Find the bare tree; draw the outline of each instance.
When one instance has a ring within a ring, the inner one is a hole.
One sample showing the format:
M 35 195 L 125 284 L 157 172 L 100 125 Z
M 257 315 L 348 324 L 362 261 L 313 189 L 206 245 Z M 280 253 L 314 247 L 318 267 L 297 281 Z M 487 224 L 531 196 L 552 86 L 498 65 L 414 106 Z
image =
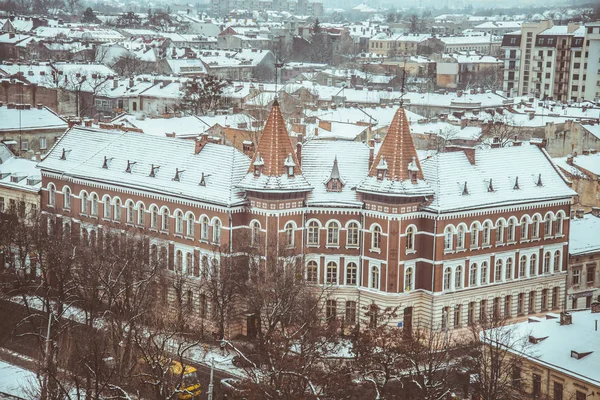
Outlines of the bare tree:
M 178 108 L 191 115 L 205 115 L 208 111 L 217 109 L 221 103 L 223 90 L 229 83 L 226 81 L 211 75 L 209 75 L 199 78 L 193 78 L 186 82 L 183 86 L 181 94 L 181 100 Z

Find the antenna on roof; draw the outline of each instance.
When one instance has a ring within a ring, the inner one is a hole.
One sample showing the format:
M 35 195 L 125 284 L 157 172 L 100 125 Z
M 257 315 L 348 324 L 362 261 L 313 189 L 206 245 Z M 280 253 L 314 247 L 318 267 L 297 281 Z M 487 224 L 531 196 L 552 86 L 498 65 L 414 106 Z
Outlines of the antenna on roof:
M 278 60 L 277 59 L 274 65 L 275 69 L 275 98 L 277 98 L 278 88 L 279 73 L 279 69 L 283 67 L 284 65 L 284 63 Z
M 405 92 L 406 71 L 406 60 L 405 58 L 404 63 L 402 78 L 401 94 L 400 99 L 400 108 L 403 108 L 403 99 Z

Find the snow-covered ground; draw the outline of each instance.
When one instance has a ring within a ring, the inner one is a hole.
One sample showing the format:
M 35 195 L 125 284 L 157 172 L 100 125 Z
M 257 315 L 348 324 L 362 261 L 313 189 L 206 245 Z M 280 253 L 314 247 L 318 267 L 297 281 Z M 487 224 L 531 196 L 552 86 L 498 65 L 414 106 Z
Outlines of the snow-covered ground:
M 20 398 L 26 398 L 29 396 L 26 394 L 38 385 L 35 374 L 30 371 L 2 361 L 0 361 L 0 392 Z

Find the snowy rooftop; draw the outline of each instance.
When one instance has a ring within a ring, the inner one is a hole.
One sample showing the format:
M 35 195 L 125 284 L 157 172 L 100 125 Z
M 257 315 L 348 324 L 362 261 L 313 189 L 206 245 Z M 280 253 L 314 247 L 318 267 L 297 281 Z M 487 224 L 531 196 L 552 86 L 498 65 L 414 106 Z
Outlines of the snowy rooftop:
M 54 129 L 67 129 L 68 125 L 64 120 L 48 108 L 44 107 L 41 110 L 34 107 L 27 109 L 19 110 L 15 108 L 9 109 L 6 104 L 0 107 L 0 132 L 4 131 L 25 130 Z
M 165 195 L 229 206 L 243 204 L 242 192 L 234 186 L 245 174 L 249 166 L 249 158 L 233 147 L 208 143 L 204 147 L 198 154 L 194 154 L 195 145 L 194 141 L 159 137 L 133 132 L 116 132 L 79 127 L 75 127 L 66 132 L 40 164 L 40 168 L 45 171 L 53 171 L 70 176 L 97 180 L 117 185 L 143 190 L 155 191 Z M 135 162 L 131 173 L 125 172 L 128 161 Z M 152 165 L 159 167 L 154 178 L 149 176 Z M 199 185 L 203 172 L 206 178 L 206 186 Z M 102 168 L 105 156 L 109 160 L 107 169 Z M 177 170 L 182 171 L 179 181 L 174 180 Z M 67 159 L 61 159 L 64 150 Z
M 434 200 L 426 208 L 437 211 L 450 211 L 468 208 L 487 207 L 547 200 L 567 199 L 577 194 L 569 188 L 543 152 L 537 146 L 525 144 L 521 146 L 507 147 L 496 149 L 474 149 L 475 165 L 471 163 L 463 151 L 441 153 L 421 161 L 425 178 L 435 190 Z M 468 193 L 463 195 L 466 182 Z M 492 180 L 493 191 L 488 190 Z M 537 185 L 540 175 L 542 186 Z M 518 177 L 518 189 L 514 188 Z
M 37 168 L 38 162 L 14 156 L 4 160 L 0 159 L 0 187 L 4 187 L 10 189 L 37 193 L 41 187 L 41 174 L 39 169 Z M 5 146 L 0 143 L 1 148 Z
M 584 214 L 583 218 L 575 218 L 571 220 L 570 225 L 569 255 L 581 255 L 600 251 L 600 235 L 598 234 L 600 231 L 600 218 L 591 214 Z
M 499 43 L 502 38 L 493 36 L 490 39 L 490 36 L 454 36 L 452 37 L 440 37 L 439 39 L 446 45 L 459 45 L 480 44 Z
M 511 341 L 516 341 L 516 337 L 521 337 L 525 342 L 531 337 L 538 339 L 544 339 L 520 351 L 521 355 L 545 366 L 574 378 L 578 381 L 584 381 L 591 385 L 600 386 L 600 347 L 599 332 L 595 330 L 595 321 L 600 318 L 600 314 L 595 314 L 590 311 L 571 312 L 572 324 L 566 325 L 560 325 L 558 318 L 546 319 L 531 323 L 523 322 L 508 326 L 508 329 L 514 329 L 510 335 L 504 335 Z M 578 359 L 573 356 L 572 351 L 580 354 L 589 352 L 591 353 Z M 487 337 L 502 337 L 502 334 L 496 335 L 492 333 Z

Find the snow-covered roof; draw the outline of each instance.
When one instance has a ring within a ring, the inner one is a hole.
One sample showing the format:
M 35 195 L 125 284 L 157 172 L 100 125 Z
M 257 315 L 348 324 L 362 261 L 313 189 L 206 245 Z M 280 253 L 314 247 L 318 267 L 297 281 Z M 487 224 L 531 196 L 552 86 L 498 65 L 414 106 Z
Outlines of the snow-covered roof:
M 167 59 L 166 61 L 174 74 L 184 74 L 188 73 L 199 74 L 204 74 L 208 73 L 202 60 L 196 59 Z
M 523 22 L 521 21 L 488 21 L 478 25 L 474 29 L 520 29 Z
M 501 37 L 491 36 L 453 36 L 451 37 L 440 37 L 439 39 L 446 45 L 463 45 L 480 44 L 501 43 Z
M 549 200 L 567 199 L 577 194 L 565 184 L 566 183 L 543 153 L 537 146 L 524 143 L 522 146 L 507 147 L 495 149 L 470 149 L 474 151 L 475 165 L 471 163 L 463 151 L 441 153 L 421 161 L 425 178 L 436 191 L 433 200 L 426 208 L 431 210 L 447 212 L 456 210 Z M 492 180 L 494 191 L 488 191 L 490 179 Z M 462 194 L 466 181 L 469 194 Z M 515 190 L 515 182 L 518 177 L 519 188 Z M 537 185 L 540 175 L 542 186 Z
M 0 132 L 9 131 L 22 130 L 26 131 L 30 130 L 53 129 L 67 129 L 68 125 L 65 121 L 52 111 L 46 107 L 40 109 L 33 107 L 26 109 L 20 110 L 16 108 L 9 109 L 6 104 L 0 107 Z
M 600 252 L 600 217 L 589 214 L 584 214 L 583 218 L 573 218 L 570 223 L 569 238 L 569 255 L 581 255 L 596 252 Z
M 0 187 L 8 188 L 14 190 L 37 193 L 41 187 L 41 174 L 39 169 L 37 168 L 38 162 L 14 156 L 7 158 L 1 156 L 2 153 L 1 148 L 6 147 L 0 142 Z
M 571 377 L 576 381 L 582 381 L 594 386 L 600 386 L 600 341 L 598 337 L 599 332 L 595 331 L 595 321 L 599 318 L 599 314 L 595 314 L 588 310 L 571 312 L 572 323 L 567 325 L 560 325 L 560 318 L 542 319 L 533 323 L 523 322 L 495 329 L 509 329 L 511 334 L 501 334 L 490 333 L 485 336 L 501 341 L 507 340 L 512 343 L 501 343 L 508 347 L 509 351 L 514 352 L 534 362 Z M 514 349 L 512 344 L 517 342 L 517 337 L 527 342 L 530 336 L 539 340 L 534 344 Z M 579 354 L 591 352 L 578 359 L 573 356 L 573 350 Z
M 208 143 L 195 155 L 195 141 L 160 137 L 134 132 L 117 132 L 76 126 L 65 133 L 40 164 L 41 171 L 51 171 L 79 178 L 105 182 L 111 184 L 198 201 L 228 206 L 244 204 L 243 193 L 234 186 L 245 174 L 249 166 L 249 158 L 233 147 Z M 125 172 L 129 160 L 136 163 L 130 173 Z M 159 167 L 155 177 L 148 176 L 153 165 Z M 105 156 L 110 160 L 108 169 L 102 168 Z M 182 172 L 179 181 L 173 180 L 177 169 Z M 205 177 L 206 186 L 199 185 L 203 173 Z M 66 160 L 61 159 L 64 148 L 66 152 Z
M 337 122 L 330 122 L 329 130 L 316 125 L 311 129 L 307 127 L 306 138 L 334 140 L 348 140 L 353 141 L 366 130 L 368 129 L 368 126 L 349 123 Z M 314 128 L 318 129 L 318 135 L 315 136 Z
M 327 206 L 334 205 L 355 206 L 359 207 L 363 204 L 358 198 L 355 188 L 369 171 L 369 149 L 367 145 L 361 142 L 345 141 L 333 141 L 310 140 L 302 146 L 302 167 L 304 176 L 313 188 L 308 197 L 307 201 L 309 205 L 320 205 Z M 344 184 L 340 192 L 327 192 L 326 182 L 331 174 L 334 162 L 337 156 L 339 173 Z
M 586 131 L 594 136 L 598 139 L 600 139 L 600 124 L 597 124 L 593 125 L 581 125 L 582 128 Z M 599 150 L 600 150 L 600 149 L 596 149 Z

